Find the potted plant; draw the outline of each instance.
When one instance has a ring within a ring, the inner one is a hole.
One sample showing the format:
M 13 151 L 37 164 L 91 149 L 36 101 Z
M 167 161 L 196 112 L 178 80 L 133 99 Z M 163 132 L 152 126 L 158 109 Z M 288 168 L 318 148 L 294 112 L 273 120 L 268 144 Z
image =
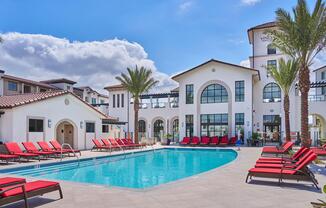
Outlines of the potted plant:
M 171 134 L 167 134 L 165 135 L 166 143 L 164 144 L 169 145 L 170 145 L 171 141 L 172 134 L 171 136 Z
M 259 142 L 260 138 L 260 134 L 257 132 L 253 132 L 252 135 L 252 146 L 257 146 L 257 145 Z

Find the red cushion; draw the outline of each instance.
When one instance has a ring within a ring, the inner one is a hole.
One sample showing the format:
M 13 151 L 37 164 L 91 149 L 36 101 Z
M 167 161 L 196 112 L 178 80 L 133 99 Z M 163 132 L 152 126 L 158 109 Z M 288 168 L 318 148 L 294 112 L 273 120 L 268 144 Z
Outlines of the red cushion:
M 275 168 L 252 168 L 248 171 L 251 173 L 265 173 L 269 174 L 267 173 L 274 174 L 281 174 L 281 169 Z M 296 171 L 294 170 L 284 170 L 283 169 L 282 174 L 291 174 L 289 175 L 296 173 Z
M 18 145 L 17 143 L 13 142 L 7 142 L 9 143 L 5 143 L 5 145 L 9 152 L 14 153 L 22 153 L 22 151 Z
M 25 188 L 26 192 L 30 192 L 36 190 L 49 187 L 58 185 L 59 183 L 57 182 L 47 181 L 37 180 L 39 181 L 29 182 L 25 184 Z M 23 187 L 20 187 L 13 189 L 3 193 L 1 196 L 4 197 L 6 197 L 18 195 L 23 193 L 22 188 Z M 6 190 L 8 187 L 4 188 L 1 188 L 0 190 Z
M 38 156 L 38 154 L 30 153 L 16 153 L 14 154 L 19 156 L 26 157 L 34 157 Z
M 24 183 L 25 183 L 25 179 L 23 178 L 7 177 L 3 177 L 5 178 L 0 178 L 0 186 L 2 186 L 6 184 L 15 183 L 19 183 L 17 182 Z
M 262 157 L 257 160 L 262 160 L 275 161 L 281 161 L 284 159 L 280 158 L 274 158 L 270 157 L 272 158 L 264 157 Z
M 1 154 L 0 153 L 0 158 L 4 159 L 17 158 L 20 156 L 15 155 Z

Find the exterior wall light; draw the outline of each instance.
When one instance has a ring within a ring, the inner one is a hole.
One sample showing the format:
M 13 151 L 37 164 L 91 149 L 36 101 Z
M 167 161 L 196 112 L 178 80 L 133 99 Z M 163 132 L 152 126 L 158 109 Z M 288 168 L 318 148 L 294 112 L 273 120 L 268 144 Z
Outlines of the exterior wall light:
M 52 120 L 50 119 L 48 119 L 48 128 L 51 128 L 52 124 Z
M 83 121 L 80 121 L 80 129 L 83 129 Z

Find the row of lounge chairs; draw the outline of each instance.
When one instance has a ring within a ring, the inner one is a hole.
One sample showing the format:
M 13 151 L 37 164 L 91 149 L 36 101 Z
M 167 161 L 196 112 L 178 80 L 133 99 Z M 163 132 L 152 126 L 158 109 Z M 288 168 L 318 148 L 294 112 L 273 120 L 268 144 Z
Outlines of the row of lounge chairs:
M 293 145 L 293 142 L 287 142 L 281 148 L 275 147 L 263 147 L 262 155 L 268 154 L 283 155 L 282 157 L 260 157 L 256 162 L 255 167 L 249 169 L 246 179 L 246 184 L 250 178 L 250 180 L 254 177 L 270 178 L 274 178 L 278 179 L 279 186 L 282 183 L 283 179 L 302 181 L 308 181 L 313 183 L 318 190 L 318 182 L 315 177 L 313 173 L 309 170 L 308 165 L 316 159 L 317 155 L 311 150 L 305 147 L 301 147 L 297 152 L 290 157 L 284 157 L 285 154 L 288 154 Z
M 181 140 L 180 145 L 202 145 L 211 146 L 215 146 L 219 145 L 220 146 L 235 145 L 237 141 L 237 137 L 231 137 L 229 140 L 227 136 L 217 137 L 218 136 L 210 137 L 205 136 L 200 138 L 196 136 L 192 137 L 184 137 L 182 141 Z
M 60 199 L 64 198 L 63 197 L 62 190 L 58 182 L 39 180 L 30 182 L 26 182 L 25 178 L 6 177 L 0 178 L 0 206 L 1 206 L 24 200 L 25 204 L 25 208 L 29 208 L 28 199 L 33 197 L 38 196 L 55 191 L 59 191 Z
M 141 148 L 147 146 L 144 144 L 138 144 L 134 143 L 131 139 L 119 139 L 109 138 L 107 139 L 93 139 L 92 141 L 94 144 L 94 148 L 93 146 L 92 150 L 108 150 L 112 151 L 113 150 L 130 149 L 137 148 Z
M 37 143 L 39 147 L 38 149 L 35 144 L 32 142 L 22 142 L 22 144 L 25 149 L 24 151 L 22 150 L 18 144 L 19 143 L 13 142 L 9 142 L 4 144 L 5 147 L 7 151 L 7 154 L 3 153 L 0 154 L 0 160 L 4 161 L 7 163 L 10 161 L 21 161 L 21 159 L 29 160 L 32 159 L 37 160 L 46 159 L 52 157 L 56 157 L 60 155 L 61 153 L 64 155 L 68 155 L 68 156 L 72 153 L 79 153 L 81 156 L 81 151 L 79 150 L 67 149 L 62 149 L 61 146 L 58 141 L 54 140 L 53 140 L 48 143 L 50 143 L 52 147 L 46 142 L 42 141 L 37 142 Z

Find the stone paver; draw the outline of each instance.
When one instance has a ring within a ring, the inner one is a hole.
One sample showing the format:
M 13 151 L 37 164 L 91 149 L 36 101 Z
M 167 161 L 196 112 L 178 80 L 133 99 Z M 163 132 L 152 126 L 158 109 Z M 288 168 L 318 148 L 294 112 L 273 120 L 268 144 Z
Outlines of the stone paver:
M 288 181 L 279 188 L 276 180 L 266 180 L 258 179 L 253 181 L 248 184 L 244 183 L 248 168 L 253 166 L 261 151 L 261 148 L 241 148 L 238 158 L 234 161 L 224 166 L 205 173 L 149 189 L 141 190 L 137 190 L 82 184 L 64 181 L 60 182 L 62 186 L 64 195 L 64 199 L 58 200 L 58 193 L 52 193 L 30 200 L 31 207 L 53 208 L 56 207 L 71 208 L 75 207 L 84 208 L 100 208 L 104 207 L 117 208 L 125 208 L 129 207 L 138 208 L 207 208 L 212 207 L 217 208 L 221 207 L 226 208 L 248 207 L 253 208 L 258 208 L 262 207 L 266 208 L 279 207 L 290 208 L 311 207 L 310 202 L 319 199 L 325 199 L 325 196 L 318 191 L 309 183 L 298 183 L 295 181 Z M 315 174 L 321 186 L 326 184 L 326 175 Z M 108 153 L 100 153 L 88 152 L 83 153 L 84 157 L 99 156 Z M 23 203 L 16 203 L 4 208 L 23 207 Z

